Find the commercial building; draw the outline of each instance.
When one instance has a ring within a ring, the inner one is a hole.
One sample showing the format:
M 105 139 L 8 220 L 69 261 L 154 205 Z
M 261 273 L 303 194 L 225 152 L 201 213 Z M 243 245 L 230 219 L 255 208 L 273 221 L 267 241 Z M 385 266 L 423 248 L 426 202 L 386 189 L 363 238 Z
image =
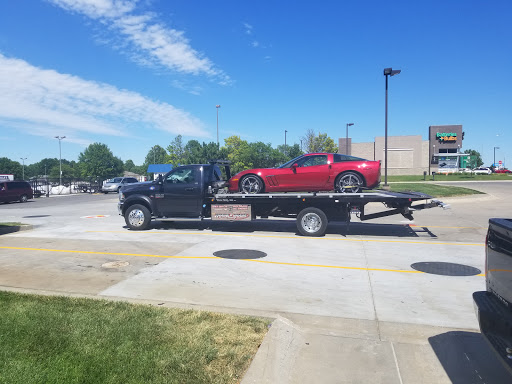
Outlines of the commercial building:
M 425 172 L 429 173 L 434 172 L 457 172 L 466 160 L 468 156 L 461 153 L 463 136 L 462 125 L 442 125 L 440 126 L 430 126 L 428 133 L 429 140 L 423 140 L 421 135 L 393 136 L 388 136 L 388 175 L 421 175 Z M 348 147 L 348 155 L 360 157 L 371 160 L 381 160 L 384 168 L 385 150 L 385 136 L 375 137 L 374 142 L 358 143 L 352 143 L 352 139 L 348 137 L 348 146 L 345 138 L 339 138 L 340 153 L 344 153 Z

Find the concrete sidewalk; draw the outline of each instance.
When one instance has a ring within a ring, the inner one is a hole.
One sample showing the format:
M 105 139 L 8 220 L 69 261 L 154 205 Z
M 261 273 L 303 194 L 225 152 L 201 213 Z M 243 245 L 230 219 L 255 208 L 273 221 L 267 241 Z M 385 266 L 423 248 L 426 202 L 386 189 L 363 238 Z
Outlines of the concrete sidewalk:
M 243 379 L 241 384 L 342 383 L 436 384 L 451 383 L 511 383 L 512 378 L 498 360 L 481 335 L 476 331 L 376 321 L 297 315 L 290 314 L 275 320 L 250 367 Z

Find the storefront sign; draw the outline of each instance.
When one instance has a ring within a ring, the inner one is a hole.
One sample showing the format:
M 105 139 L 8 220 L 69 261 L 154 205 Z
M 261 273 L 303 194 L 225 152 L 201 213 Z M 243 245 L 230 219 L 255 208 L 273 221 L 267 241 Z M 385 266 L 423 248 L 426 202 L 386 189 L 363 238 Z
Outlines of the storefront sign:
M 440 142 L 452 142 L 457 141 L 457 134 L 455 133 L 442 133 L 438 132 L 436 135 L 436 139 Z

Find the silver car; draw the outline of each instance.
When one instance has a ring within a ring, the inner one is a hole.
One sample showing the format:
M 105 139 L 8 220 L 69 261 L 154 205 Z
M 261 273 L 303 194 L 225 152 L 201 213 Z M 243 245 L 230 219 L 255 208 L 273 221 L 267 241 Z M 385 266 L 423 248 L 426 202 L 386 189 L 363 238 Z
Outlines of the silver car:
M 104 181 L 102 186 L 101 191 L 106 194 L 109 192 L 113 192 L 117 193 L 123 186 L 135 183 L 139 183 L 137 179 L 132 177 L 117 177 L 109 180 Z

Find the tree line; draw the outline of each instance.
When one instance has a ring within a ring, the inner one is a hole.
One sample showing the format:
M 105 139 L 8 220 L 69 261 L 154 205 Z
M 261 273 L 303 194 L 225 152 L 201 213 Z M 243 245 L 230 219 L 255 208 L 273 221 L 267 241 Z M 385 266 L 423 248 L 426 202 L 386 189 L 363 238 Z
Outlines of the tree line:
M 208 143 L 191 140 L 185 143 L 181 135 L 176 136 L 166 148 L 156 144 L 148 151 L 143 164 L 137 165 L 130 159 L 123 162 L 119 157 L 115 156 L 106 144 L 96 142 L 89 145 L 78 157 L 78 161 L 62 159 L 62 178 L 94 178 L 105 179 L 123 175 L 124 171 L 152 177 L 147 171 L 149 164 L 171 164 L 175 166 L 186 164 L 204 164 L 210 160 L 219 159 L 230 160 L 233 174 L 242 170 L 252 168 L 265 168 L 278 166 L 304 153 L 321 152 L 337 153 L 337 148 L 333 139 L 322 133 L 317 134 L 312 130 L 308 130 L 301 140 L 301 145 L 295 143 L 291 145 L 279 145 L 274 149 L 270 143 L 256 142 L 250 142 L 243 140 L 238 136 L 227 137 L 222 147 L 213 142 Z M 46 158 L 32 164 L 23 166 L 20 162 L 12 160 L 6 157 L 0 157 L 0 174 L 13 174 L 15 179 L 39 177 L 59 178 L 60 168 L 58 158 Z

